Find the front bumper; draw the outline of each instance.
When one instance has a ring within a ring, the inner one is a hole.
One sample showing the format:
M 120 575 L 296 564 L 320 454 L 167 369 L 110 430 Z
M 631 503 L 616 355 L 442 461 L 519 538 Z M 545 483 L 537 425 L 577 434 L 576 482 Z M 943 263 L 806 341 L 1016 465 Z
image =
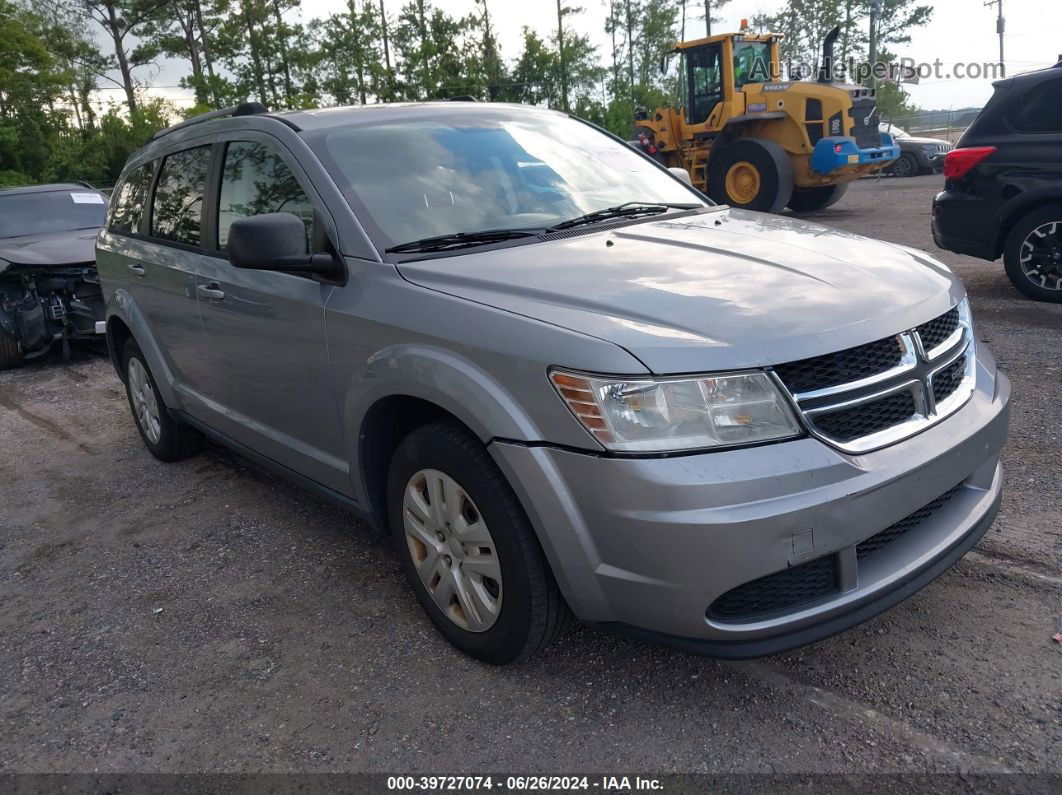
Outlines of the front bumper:
M 931 581 L 969 549 L 991 524 L 1002 492 L 998 456 L 1006 438 L 1009 385 L 984 345 L 979 345 L 975 393 L 961 410 L 915 437 L 865 455 L 847 455 L 811 438 L 753 448 L 665 458 L 621 458 L 496 442 L 490 448 L 531 517 L 564 595 L 579 618 L 717 656 L 744 657 L 773 653 L 821 639 L 881 612 Z M 835 592 L 791 609 L 739 620 L 719 620 L 706 612 L 716 599 L 741 585 L 831 555 L 842 565 Z M 958 485 L 953 497 L 943 507 L 875 555 L 856 561 L 855 546 L 916 511 Z
M 834 136 L 820 139 L 813 148 L 811 158 L 811 169 L 820 174 L 828 174 L 853 166 L 885 166 L 900 156 L 900 147 L 892 142 L 880 146 L 860 149 L 853 138 L 844 136 Z M 886 137 L 891 142 L 891 137 L 883 136 L 883 141 Z

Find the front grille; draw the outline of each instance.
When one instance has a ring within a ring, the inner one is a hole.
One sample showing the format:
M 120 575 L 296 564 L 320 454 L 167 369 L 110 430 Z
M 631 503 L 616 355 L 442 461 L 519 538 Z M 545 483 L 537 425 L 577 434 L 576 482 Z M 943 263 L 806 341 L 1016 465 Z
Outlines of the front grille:
M 957 393 L 972 394 L 973 380 L 965 377 L 975 348 L 970 325 L 958 306 L 929 321 L 897 335 L 833 353 L 773 366 L 775 374 L 796 402 L 813 434 L 849 453 L 863 453 L 905 438 L 938 421 L 964 404 L 965 400 L 949 400 L 941 413 L 936 405 Z M 944 352 L 944 343 L 961 329 L 961 339 Z M 949 362 L 957 354 L 958 361 Z
M 916 330 L 921 340 L 924 350 L 928 352 L 942 343 L 958 328 L 960 320 L 957 307 L 927 323 L 918 326 Z
M 892 542 L 920 525 L 927 520 L 949 501 L 962 488 L 962 484 L 958 484 L 926 505 L 857 545 L 857 559 L 861 560 L 876 553 Z
M 798 393 L 840 385 L 878 374 L 899 365 L 902 357 L 902 350 L 896 337 L 890 337 L 867 344 L 847 349 L 834 353 L 776 366 L 775 370 L 790 391 Z
M 813 422 L 818 429 L 830 437 L 839 441 L 846 442 L 880 432 L 906 421 L 915 415 L 918 411 L 911 391 L 902 391 L 879 399 L 834 412 L 815 416 Z
M 732 621 L 791 609 L 837 592 L 836 555 L 829 555 L 744 584 L 727 592 L 715 600 L 708 608 L 708 617 Z
M 967 360 L 967 355 L 963 354 L 951 364 L 934 374 L 932 381 L 933 400 L 938 404 L 955 392 L 960 385 L 965 375 Z

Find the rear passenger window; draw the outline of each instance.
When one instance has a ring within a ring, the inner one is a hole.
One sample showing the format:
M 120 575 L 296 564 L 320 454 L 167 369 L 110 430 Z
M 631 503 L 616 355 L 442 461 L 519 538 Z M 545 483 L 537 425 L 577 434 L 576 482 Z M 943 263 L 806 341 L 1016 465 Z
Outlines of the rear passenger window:
M 111 232 L 128 233 L 138 233 L 143 216 L 146 198 L 154 171 L 155 162 L 151 162 L 140 166 L 129 173 L 115 195 L 112 205 L 108 228 Z
M 210 158 L 211 146 L 205 146 L 174 153 L 166 157 L 163 163 L 155 190 L 152 207 L 151 233 L 154 237 L 194 246 L 200 246 L 202 209 Z
M 1012 113 L 1011 121 L 1017 130 L 1024 133 L 1053 133 L 1062 132 L 1062 78 L 1043 82 L 1029 89 L 1019 101 L 1016 110 Z
M 227 146 L 219 199 L 218 248 L 225 248 L 230 225 L 239 218 L 266 213 L 289 212 L 301 218 L 306 226 L 308 241 L 312 240 L 313 226 L 313 206 L 288 167 L 276 152 L 261 143 L 235 142 Z

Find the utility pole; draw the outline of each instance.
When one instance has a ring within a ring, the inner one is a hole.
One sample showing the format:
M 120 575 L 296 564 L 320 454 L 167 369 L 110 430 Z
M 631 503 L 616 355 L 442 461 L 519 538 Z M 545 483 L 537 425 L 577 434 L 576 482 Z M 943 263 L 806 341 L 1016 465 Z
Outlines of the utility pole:
M 710 37 L 712 35 L 711 28 L 711 0 L 705 0 L 705 13 L 706 31 L 706 35 Z
M 1005 20 L 1003 14 L 1003 0 L 988 0 L 983 4 L 988 7 L 994 4 L 997 5 L 997 12 L 996 29 L 999 39 L 999 52 L 1000 78 L 1005 77 L 1004 46 L 1004 42 Z
M 870 6 L 869 25 L 869 60 L 870 64 L 869 87 L 872 89 L 876 88 L 876 77 L 874 70 L 877 61 L 878 29 L 878 20 L 881 10 L 881 0 L 871 0 Z

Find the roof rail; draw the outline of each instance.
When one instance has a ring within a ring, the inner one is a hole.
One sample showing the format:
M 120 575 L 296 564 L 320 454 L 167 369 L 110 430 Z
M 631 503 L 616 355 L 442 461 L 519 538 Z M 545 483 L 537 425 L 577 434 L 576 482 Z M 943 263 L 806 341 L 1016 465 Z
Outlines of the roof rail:
M 218 118 L 265 114 L 270 111 L 260 102 L 247 102 L 241 104 L 197 115 L 176 124 L 160 130 L 153 135 L 152 141 L 175 131 Z

